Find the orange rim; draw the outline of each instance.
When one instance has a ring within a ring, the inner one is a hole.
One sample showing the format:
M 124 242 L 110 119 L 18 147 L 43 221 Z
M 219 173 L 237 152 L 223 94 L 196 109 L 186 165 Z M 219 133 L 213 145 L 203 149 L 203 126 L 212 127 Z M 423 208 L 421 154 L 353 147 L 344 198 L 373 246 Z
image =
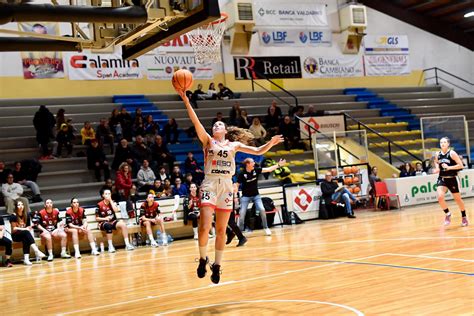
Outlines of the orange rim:
M 221 17 L 218 19 L 214 21 L 209 23 L 209 25 L 215 25 L 223 22 L 227 20 L 228 16 L 228 14 L 223 12 L 221 12 Z

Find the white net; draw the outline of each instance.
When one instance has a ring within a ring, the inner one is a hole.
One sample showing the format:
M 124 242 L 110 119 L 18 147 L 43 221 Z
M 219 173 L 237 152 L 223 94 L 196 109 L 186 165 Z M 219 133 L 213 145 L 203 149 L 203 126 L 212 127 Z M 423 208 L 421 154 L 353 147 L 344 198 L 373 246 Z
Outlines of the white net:
M 223 34 L 226 26 L 225 22 L 226 16 L 220 17 L 220 19 L 205 26 L 197 28 L 187 33 L 194 51 L 197 63 L 201 64 L 216 63 L 221 61 L 220 47 Z

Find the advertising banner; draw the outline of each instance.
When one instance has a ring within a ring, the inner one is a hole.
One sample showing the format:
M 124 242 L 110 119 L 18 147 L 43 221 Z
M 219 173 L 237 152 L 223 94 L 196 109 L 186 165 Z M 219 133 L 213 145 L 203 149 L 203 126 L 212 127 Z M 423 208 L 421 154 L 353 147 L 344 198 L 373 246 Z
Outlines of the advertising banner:
M 386 76 L 407 75 L 411 73 L 409 61 L 409 55 L 364 55 L 365 75 L 368 76 Z
M 298 29 L 278 28 L 259 28 L 259 32 L 260 44 L 263 46 L 313 46 L 324 46 L 328 47 L 332 45 L 332 32 L 328 29 L 304 29 L 302 28 Z
M 408 36 L 404 35 L 365 35 L 364 40 L 365 54 L 409 54 Z
M 212 64 L 206 65 L 201 65 L 196 62 L 194 54 L 176 53 L 171 53 L 167 54 L 158 54 L 152 55 L 146 54 L 138 59 L 141 61 L 146 72 L 147 78 L 151 80 L 171 80 L 174 72 L 180 69 L 188 69 L 193 75 L 193 79 L 213 79 L 214 76 L 213 71 Z
M 260 75 L 261 74 L 271 79 L 288 78 L 301 78 L 302 76 L 300 60 L 300 56 L 288 56 L 286 57 L 234 57 L 234 72 L 236 80 L 261 79 L 265 78 Z
M 23 73 L 24 79 L 34 79 L 57 78 L 64 78 L 64 67 L 61 53 L 57 52 L 22 52 L 21 54 Z M 49 23 L 46 22 L 42 23 L 18 23 L 19 31 L 26 32 L 32 32 L 40 34 L 59 35 L 59 28 L 58 23 Z
M 438 175 L 427 175 L 425 176 L 418 176 L 390 179 L 385 179 L 389 193 L 398 194 L 400 198 L 401 205 L 404 206 L 416 205 L 428 203 L 437 203 L 437 191 L 436 193 Z M 464 198 L 474 196 L 474 169 L 467 169 L 459 172 L 459 184 L 461 196 Z M 448 200 L 453 198 L 451 193 L 446 193 L 446 199 Z
M 269 0 L 254 0 L 253 4 L 256 26 L 309 26 L 327 26 L 328 24 L 326 9 L 325 4 L 320 3 L 316 3 L 313 1 L 295 1 Z
M 334 132 L 345 132 L 345 122 L 344 115 L 328 115 L 326 116 L 322 116 L 302 117 L 300 123 L 299 121 L 300 135 L 301 139 L 308 139 L 315 131 L 307 126 L 306 123 L 323 133 Z
M 143 77 L 141 69 L 141 65 L 138 59 L 126 60 L 122 59 L 121 53 L 116 52 L 113 54 L 95 54 L 82 52 L 82 53 L 72 53 L 65 54 L 65 63 L 66 63 L 70 80 L 125 80 L 140 79 Z
M 185 53 L 192 53 L 193 51 L 190 40 L 186 34 L 177 37 L 167 42 L 153 50 L 153 53 L 169 52 L 178 53 L 176 52 Z
M 303 64 L 303 78 L 326 78 L 349 77 L 363 76 L 363 68 L 362 61 L 360 56 L 354 55 L 356 56 L 333 56 L 329 57 L 321 56 L 309 56 L 304 59 Z
M 317 218 L 319 215 L 319 197 L 321 196 L 321 192 L 320 187 L 315 185 L 315 183 L 311 183 L 307 184 L 293 187 L 289 187 L 285 188 L 286 203 L 288 212 L 297 212 L 299 217 L 304 220 Z

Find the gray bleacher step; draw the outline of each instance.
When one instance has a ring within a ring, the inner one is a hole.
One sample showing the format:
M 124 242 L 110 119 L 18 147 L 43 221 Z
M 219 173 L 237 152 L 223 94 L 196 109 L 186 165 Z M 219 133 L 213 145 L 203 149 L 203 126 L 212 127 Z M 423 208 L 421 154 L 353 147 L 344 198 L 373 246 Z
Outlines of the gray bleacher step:
M 0 139 L 6 137 L 21 137 L 36 136 L 36 132 L 32 123 L 27 125 L 21 126 L 14 126 L 16 125 L 10 126 L 11 125 L 5 126 L 0 126 Z M 77 131 L 78 135 L 80 132 L 80 130 L 83 126 L 83 122 L 73 122 L 73 126 Z M 100 117 L 98 117 L 96 121 L 92 121 L 90 122 L 94 127 L 98 125 Z
M 75 170 L 62 171 L 48 172 L 41 172 L 38 176 L 37 182 L 40 187 L 47 186 L 53 186 L 74 184 L 87 183 L 94 181 L 94 176 L 92 171 L 81 169 Z
M 33 116 L 15 116 L 15 117 L 3 115 L 0 110 L 0 126 L 6 126 L 4 125 L 13 126 L 27 126 L 33 124 Z M 98 112 L 96 113 L 91 113 L 71 114 L 67 115 L 67 119 L 72 119 L 72 122 L 77 123 L 82 123 L 86 121 L 94 122 L 99 121 L 100 118 L 104 117 L 108 119 L 111 113 L 109 112 Z
M 433 92 L 419 92 L 397 93 L 382 93 L 377 96 L 382 97 L 387 100 L 391 100 L 398 99 L 396 100 L 411 99 L 417 99 L 440 98 L 451 98 L 453 97 L 453 93 L 449 91 L 437 91 Z
M 64 108 L 66 117 L 76 115 L 87 113 L 107 113 L 111 113 L 113 109 L 118 106 L 114 103 L 89 103 L 91 104 L 86 103 L 82 104 L 72 105 L 68 104 L 52 106 L 47 106 L 51 113 L 55 115 L 59 109 Z M 40 106 L 0 106 L 0 117 L 5 116 L 15 117 L 16 116 L 30 116 L 32 120 L 34 116 L 38 110 Z
M 431 105 L 443 105 L 447 103 L 451 106 L 457 104 L 474 104 L 474 97 L 472 98 L 452 98 L 448 99 L 444 98 L 428 98 L 414 99 L 406 100 L 395 98 L 390 101 L 400 106 L 408 106 Z
M 87 183 L 75 183 L 67 184 L 56 186 L 48 186 L 40 187 L 42 194 L 43 199 L 47 198 L 60 199 L 70 199 L 74 197 L 78 198 L 81 202 L 82 199 L 87 199 L 93 197 L 99 200 L 99 191 L 103 184 L 103 182 L 89 182 Z

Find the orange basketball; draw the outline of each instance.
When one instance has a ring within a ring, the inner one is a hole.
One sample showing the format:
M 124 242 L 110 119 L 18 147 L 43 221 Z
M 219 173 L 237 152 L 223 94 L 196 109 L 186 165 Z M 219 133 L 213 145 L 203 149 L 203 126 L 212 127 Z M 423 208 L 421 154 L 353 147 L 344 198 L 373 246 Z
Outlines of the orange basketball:
M 350 193 L 354 193 L 353 190 L 353 188 L 348 188 L 348 190 Z
M 353 179 L 353 183 L 355 184 L 359 182 L 359 178 L 358 177 L 354 177 Z
M 357 166 L 353 166 L 352 169 L 352 173 L 356 174 L 357 173 L 359 172 L 359 168 Z
M 345 177 L 344 180 L 344 184 L 348 185 L 351 184 L 352 184 L 352 178 L 350 177 Z
M 352 169 L 351 167 L 345 167 L 343 168 L 344 174 L 350 174 Z
M 360 192 L 362 190 L 357 186 L 353 188 L 353 193 L 355 193 L 356 194 Z
M 178 91 L 184 91 L 189 90 L 189 89 L 193 84 L 193 76 L 191 72 L 185 69 L 180 69 L 175 72 L 172 78 L 172 84 L 175 90 Z

